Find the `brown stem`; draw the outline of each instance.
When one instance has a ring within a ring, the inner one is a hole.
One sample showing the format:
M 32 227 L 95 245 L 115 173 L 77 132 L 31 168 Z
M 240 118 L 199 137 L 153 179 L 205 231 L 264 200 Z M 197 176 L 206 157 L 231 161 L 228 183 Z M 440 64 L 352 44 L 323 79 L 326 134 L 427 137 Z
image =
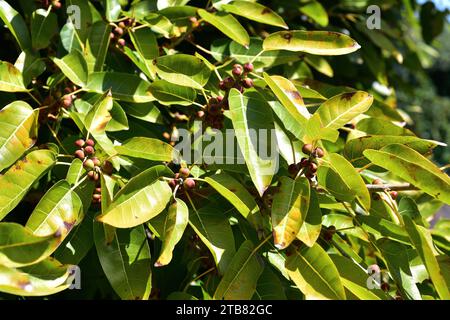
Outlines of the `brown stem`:
M 371 192 L 379 192 L 387 190 L 396 191 L 418 190 L 418 188 L 408 183 L 403 183 L 401 184 L 367 184 L 366 186 L 370 193 Z

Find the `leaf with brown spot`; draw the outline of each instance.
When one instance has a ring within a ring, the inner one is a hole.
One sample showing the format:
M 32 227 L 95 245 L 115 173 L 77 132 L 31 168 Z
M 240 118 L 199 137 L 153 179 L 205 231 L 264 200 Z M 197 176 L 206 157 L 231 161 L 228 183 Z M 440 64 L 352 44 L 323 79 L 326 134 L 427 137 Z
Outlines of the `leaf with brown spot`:
M 22 267 L 40 262 L 48 257 L 57 247 L 61 241 L 59 237 L 52 235 L 42 237 L 33 235 L 31 231 L 16 223 L 5 222 L 0 224 L 0 265 L 13 268 Z
M 392 144 L 384 147 L 379 150 L 366 150 L 362 153 L 374 164 L 391 171 L 396 175 L 434 197 L 450 205 L 450 177 L 443 172 L 432 162 L 416 151 L 404 145 L 398 144 Z
M 294 180 L 288 177 L 280 177 L 280 190 L 274 195 L 271 215 L 273 228 L 274 242 L 275 247 L 279 250 L 287 248 L 297 236 L 304 221 L 309 208 L 310 198 L 310 187 L 309 182 L 304 176 Z
M 281 16 L 280 16 L 275 12 L 271 9 L 261 4 L 255 2 L 245 1 L 234 1 L 231 3 L 222 5 L 221 8 L 230 13 L 244 17 L 251 20 L 259 22 L 265 24 L 272 25 L 288 29 L 288 27 Z
M 264 50 L 283 50 L 304 52 L 319 55 L 341 55 L 353 52 L 360 48 L 359 44 L 349 36 L 335 32 L 319 31 L 311 31 L 293 30 L 291 31 L 281 31 L 273 33 L 266 37 L 263 43 Z
M 28 191 L 47 171 L 56 161 L 56 153 L 50 150 L 39 149 L 41 150 L 35 150 L 26 155 L 24 159 L 19 160 L 21 170 L 16 170 L 16 166 L 12 167 L 2 175 L 0 175 L 0 221 L 12 210 L 17 206 Z
M 30 107 L 26 102 L 20 101 L 16 101 L 5 106 L 0 114 L 0 171 L 12 165 L 28 149 L 35 143 L 35 139 L 37 136 L 38 123 L 37 125 L 37 112 Z

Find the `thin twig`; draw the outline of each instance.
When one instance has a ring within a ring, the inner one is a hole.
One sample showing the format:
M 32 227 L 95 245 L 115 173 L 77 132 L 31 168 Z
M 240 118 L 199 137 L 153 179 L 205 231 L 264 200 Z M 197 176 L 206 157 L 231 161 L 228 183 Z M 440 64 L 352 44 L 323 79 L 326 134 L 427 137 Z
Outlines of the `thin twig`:
M 400 184 L 367 184 L 366 186 L 370 193 L 371 192 L 379 192 L 387 190 L 396 191 L 418 190 L 418 188 L 414 186 L 409 183 L 404 183 Z

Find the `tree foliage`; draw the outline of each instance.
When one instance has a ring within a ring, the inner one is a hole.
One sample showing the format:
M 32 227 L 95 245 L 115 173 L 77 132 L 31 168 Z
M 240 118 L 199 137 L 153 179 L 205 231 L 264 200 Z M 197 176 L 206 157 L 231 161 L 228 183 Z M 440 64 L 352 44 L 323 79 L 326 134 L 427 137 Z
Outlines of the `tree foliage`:
M 397 108 L 396 89 L 411 85 L 401 75 L 415 72 L 424 77 L 435 52 L 431 44 L 444 28 L 446 13 L 436 9 L 431 2 L 420 5 L 414 1 L 242 1 L 234 0 L 126 1 L 120 0 L 0 1 L 0 17 L 4 24 L 0 71 L 0 297 L 45 296 L 62 298 L 177 299 L 449 299 L 449 223 L 445 218 L 436 222 L 435 213 L 443 204 L 450 204 L 450 177 L 432 161 L 433 150 L 446 148 L 444 143 L 419 137 L 407 125 L 410 119 L 405 112 Z M 371 3 L 381 8 L 380 29 L 369 28 L 367 8 Z M 81 271 L 81 290 L 68 290 Z

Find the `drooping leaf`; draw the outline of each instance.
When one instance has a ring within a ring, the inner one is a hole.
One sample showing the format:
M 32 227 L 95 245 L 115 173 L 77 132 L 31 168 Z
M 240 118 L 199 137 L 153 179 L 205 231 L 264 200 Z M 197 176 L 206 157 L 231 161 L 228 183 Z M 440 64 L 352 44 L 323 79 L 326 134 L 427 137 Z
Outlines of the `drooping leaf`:
M 246 29 L 239 23 L 239 21 L 230 14 L 223 12 L 210 13 L 203 9 L 199 9 L 198 12 L 201 18 L 212 25 L 227 36 L 238 43 L 244 46 L 248 46 L 250 42 L 250 39 Z
M 281 31 L 273 33 L 266 37 L 263 43 L 264 50 L 279 50 L 298 51 L 320 55 L 341 55 L 351 53 L 359 49 L 360 45 L 348 36 L 340 33 L 329 31 L 311 31 L 291 30 L 289 31 Z
M 152 100 L 156 100 L 164 105 L 169 105 L 174 104 L 186 106 L 192 105 L 196 98 L 197 94 L 195 89 L 188 87 L 176 85 L 171 83 L 164 80 L 155 80 L 148 89 L 152 97 Z
M 48 10 L 38 9 L 33 14 L 31 20 L 31 27 L 30 25 L 31 33 L 32 45 L 33 49 L 37 50 L 45 48 L 49 45 L 53 36 L 57 33 L 58 29 L 57 21 L 57 17 L 55 13 Z
M 392 144 L 384 147 L 379 150 L 366 150 L 362 153 L 373 163 L 377 165 L 393 172 L 398 176 L 436 198 L 450 205 L 450 178 L 429 160 L 416 151 L 404 145 L 396 144 Z
M 234 256 L 229 265 L 214 294 L 214 299 L 221 300 L 246 300 L 251 299 L 255 291 L 259 277 L 263 271 L 263 265 L 256 254 L 254 245 L 251 241 L 247 240 L 241 246 Z
M 211 72 L 203 60 L 194 56 L 185 54 L 177 54 L 173 55 L 168 55 L 156 58 L 155 63 L 158 75 L 163 79 L 174 84 L 178 85 L 191 87 L 197 89 L 202 89 L 208 81 Z
M 161 250 L 160 255 L 155 264 L 156 267 L 163 266 L 169 264 L 172 259 L 172 253 L 176 245 L 180 240 L 188 224 L 189 216 L 189 212 L 188 208 L 185 203 L 181 200 L 175 198 L 175 201 L 169 206 L 168 211 L 164 225 L 162 236 L 162 242 L 163 242 Z
M 15 38 L 19 45 L 22 50 L 26 50 L 31 49 L 31 41 L 27 26 L 22 16 L 12 7 L 5 1 L 0 1 L 0 17 L 3 21 L 3 22 L 11 32 Z
M 440 298 L 444 300 L 450 299 L 450 293 L 443 275 L 443 273 L 437 260 L 433 242 L 429 230 L 421 226 L 416 225 L 412 219 L 408 216 L 403 216 L 405 227 L 410 239 L 417 251 L 427 270 L 435 288 Z
M 0 265 L 12 268 L 22 267 L 40 262 L 48 257 L 57 247 L 60 241 L 60 239 L 54 235 L 51 235 L 43 237 L 36 236 L 19 224 L 7 222 L 0 223 Z
M 0 175 L 0 184 L 2 187 L 0 190 L 0 221 L 13 209 L 17 206 L 35 182 L 39 180 L 45 173 L 56 161 L 56 154 L 50 150 L 41 149 L 33 151 L 26 155 L 23 160 L 19 160 L 18 162 L 2 175 Z
M 255 2 L 245 1 L 234 1 L 231 3 L 222 5 L 221 8 L 230 13 L 245 17 L 245 18 L 256 21 L 262 23 L 276 26 L 288 29 L 288 27 L 282 18 L 275 12 L 271 9 L 261 4 Z
M 113 101 L 112 96 L 110 91 L 106 92 L 99 98 L 86 115 L 84 120 L 85 126 L 88 132 L 94 135 L 100 134 L 104 134 L 107 125 L 112 117 L 110 112 L 113 106 Z
M 20 296 L 47 296 L 67 289 L 73 279 L 71 275 L 73 267 L 69 265 L 63 265 L 51 257 L 37 264 L 17 269 L 0 265 L 0 273 L 3 277 L 0 277 L 0 292 L 3 292 Z
M 219 273 L 222 274 L 226 271 L 235 253 L 235 245 L 233 233 L 228 220 L 223 211 L 223 206 L 211 204 L 198 209 L 192 208 L 189 217 L 189 223 L 201 240 L 209 249 L 218 267 Z
M 296 237 L 311 248 L 319 236 L 321 231 L 322 213 L 319 205 L 319 201 L 315 189 L 311 188 L 310 191 L 310 201 L 308 209 L 305 216 L 304 221 Z
M 305 107 L 303 100 L 301 96 L 294 85 L 289 80 L 284 78 L 280 76 L 270 76 L 264 72 L 264 78 L 266 82 L 294 120 L 295 120 L 300 127 L 299 130 L 306 125 L 306 120 L 311 116 Z
M 258 280 L 254 295 L 253 296 L 253 300 L 287 300 L 287 298 L 284 290 L 283 285 L 278 275 L 272 270 L 270 266 L 265 266 L 263 271 Z
M 143 137 L 134 137 L 124 142 L 122 145 L 116 147 L 118 154 L 133 157 L 151 160 L 156 161 L 165 161 L 169 162 L 175 159 L 179 159 L 179 155 L 176 149 L 175 149 L 169 144 L 162 141 L 158 139 Z
M 149 92 L 150 83 L 133 74 L 114 72 L 95 72 L 89 75 L 89 80 L 85 88 L 89 91 L 102 94 L 110 89 L 113 97 L 113 98 L 124 101 L 142 103 L 155 100 Z
M 345 183 L 351 191 L 353 191 L 361 205 L 368 211 L 370 210 L 371 200 L 370 195 L 366 186 L 363 179 L 352 165 L 342 156 L 336 153 L 331 153 L 328 155 L 329 161 L 327 165 L 331 167 L 339 176 Z
M 387 264 L 388 269 L 394 281 L 398 284 L 398 288 L 404 298 L 414 300 L 420 300 L 422 299 L 419 291 L 416 285 L 409 265 L 409 261 L 407 251 L 405 245 L 385 238 L 377 240 L 377 247 L 381 250 L 383 257 Z
M 32 231 L 34 235 L 41 236 L 47 236 L 53 234 L 58 234 L 63 240 L 72 229 L 76 225 L 80 222 L 84 214 L 81 200 L 78 195 L 66 180 L 60 180 L 49 189 L 41 199 L 31 214 L 26 224 L 27 228 Z
M 94 222 L 94 238 L 98 256 L 104 272 L 114 290 L 122 300 L 145 300 L 149 298 L 151 287 L 151 260 L 150 251 L 143 226 L 138 226 L 128 229 L 114 229 L 115 235 L 111 242 L 107 241 L 105 231 L 101 223 Z
M 130 38 L 140 58 L 139 60 L 142 64 L 143 67 L 141 69 L 145 74 L 151 78 L 155 78 L 154 77 L 155 72 L 153 64 L 153 59 L 159 56 L 159 51 L 158 46 L 154 32 L 149 28 L 139 28 L 141 29 L 131 30 L 130 34 Z
M 0 91 L 13 92 L 27 92 L 28 90 L 25 85 L 23 77 L 21 71 L 16 68 L 15 66 L 8 62 L 0 61 Z
M 345 289 L 357 298 L 361 300 L 375 300 L 386 299 L 385 294 L 379 289 L 371 289 L 367 288 L 367 283 L 369 278 L 367 273 L 359 266 L 353 261 L 345 257 L 334 254 L 330 255 L 330 256 L 340 275 L 342 283 Z
M 411 136 L 402 136 L 380 135 L 369 135 L 349 140 L 344 147 L 343 155 L 357 167 L 362 167 L 370 162 L 363 154 L 364 150 L 369 149 L 378 150 L 390 144 L 403 144 L 415 150 L 421 154 L 426 154 L 438 145 L 438 142 L 431 140 L 426 140 Z
M 296 237 L 299 232 L 309 208 L 310 198 L 310 186 L 308 181 L 304 176 L 294 180 L 288 177 L 281 177 L 279 181 L 280 181 L 279 189 L 273 197 L 272 211 L 271 213 L 274 243 L 275 247 L 280 250 L 288 247 Z
M 231 176 L 223 172 L 204 178 L 210 185 L 225 198 L 247 219 L 254 225 L 257 230 L 262 230 L 262 223 L 260 215 L 260 209 L 253 197 L 251 195 L 244 186 Z
M 322 104 L 316 112 L 320 115 L 323 127 L 334 129 L 339 129 L 355 117 L 369 109 L 373 101 L 372 95 L 362 91 L 358 91 L 354 92 L 344 93 L 331 98 Z
M 65 56 L 61 59 L 55 58 L 53 60 L 55 63 L 61 70 L 67 78 L 75 84 L 83 87 L 86 85 L 88 78 L 88 67 L 85 59 L 82 53 L 77 50 L 73 50 L 72 52 Z
M 160 213 L 166 206 L 172 194 L 172 192 L 167 182 L 159 180 L 160 177 L 165 176 L 169 177 L 174 175 L 166 166 L 159 165 L 150 168 L 129 180 L 125 187 L 120 190 L 115 196 L 112 203 L 102 215 L 97 218 L 97 220 L 118 228 L 130 228 L 146 222 Z
M 296 250 L 287 258 L 285 266 L 290 277 L 299 289 L 307 296 L 322 299 L 333 299 L 344 300 L 346 297 L 344 289 L 337 269 L 330 257 L 319 244 L 315 243 L 311 248 L 304 246 Z
M 0 131 L 0 171 L 10 166 L 29 148 L 34 144 L 37 138 L 37 114 L 26 102 L 20 101 L 16 101 L 9 104 L 0 110 L 0 127 L 2 128 Z
M 271 182 L 275 169 L 278 165 L 276 155 L 273 154 L 272 137 L 267 134 L 262 137 L 260 129 L 266 130 L 270 133 L 274 127 L 272 118 L 269 107 L 260 94 L 251 91 L 241 94 L 237 89 L 231 89 L 229 95 L 230 116 L 236 135 L 239 146 L 247 165 L 251 178 L 261 196 Z M 265 152 L 266 157 L 262 158 L 262 152 Z M 267 150 L 272 150 L 269 156 Z
M 308 16 L 313 20 L 319 24 L 320 26 L 325 27 L 327 26 L 329 21 L 327 12 L 324 8 L 319 1 L 311 1 L 300 7 L 299 10 L 304 14 Z

